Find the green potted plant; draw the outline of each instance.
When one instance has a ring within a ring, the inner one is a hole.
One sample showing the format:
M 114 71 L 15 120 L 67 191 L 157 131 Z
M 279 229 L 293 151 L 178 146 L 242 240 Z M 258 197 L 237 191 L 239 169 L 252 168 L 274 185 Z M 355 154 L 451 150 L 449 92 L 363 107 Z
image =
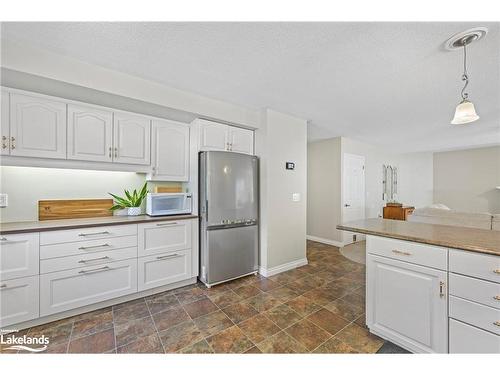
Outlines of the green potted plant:
M 113 211 L 127 209 L 127 214 L 130 216 L 136 216 L 141 214 L 141 206 L 148 192 L 147 187 L 147 181 L 140 190 L 139 193 L 135 188 L 132 193 L 124 189 L 125 197 L 120 197 L 111 193 L 109 193 L 115 200 L 114 205 L 109 209 Z

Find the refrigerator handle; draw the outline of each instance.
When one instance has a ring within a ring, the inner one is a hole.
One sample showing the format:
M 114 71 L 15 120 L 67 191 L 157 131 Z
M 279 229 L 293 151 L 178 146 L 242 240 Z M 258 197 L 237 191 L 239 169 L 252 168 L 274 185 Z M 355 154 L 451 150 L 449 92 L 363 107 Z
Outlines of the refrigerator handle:
M 208 200 L 205 200 L 205 219 L 206 217 L 205 221 L 208 222 Z

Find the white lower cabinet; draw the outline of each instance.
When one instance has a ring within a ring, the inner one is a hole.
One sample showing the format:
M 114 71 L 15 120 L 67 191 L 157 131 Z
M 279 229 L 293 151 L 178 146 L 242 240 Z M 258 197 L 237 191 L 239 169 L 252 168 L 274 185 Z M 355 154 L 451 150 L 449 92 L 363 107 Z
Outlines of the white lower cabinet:
M 140 291 L 177 282 L 191 278 L 192 271 L 191 262 L 191 249 L 181 251 L 144 257 L 138 259 L 138 290 Z
M 63 271 L 40 275 L 40 315 L 44 316 L 63 311 L 69 310 L 118 297 L 137 292 L 137 259 L 131 259 L 109 263 L 103 265 Z
M 0 280 L 5 280 L 36 275 L 39 273 L 39 233 L 28 233 L 26 234 L 17 234 L 0 236 Z
M 192 224 L 191 220 L 180 220 L 178 221 L 169 221 L 153 223 L 141 224 L 138 225 L 138 251 L 139 257 L 155 254 L 159 254 L 167 252 L 187 249 L 191 249 L 192 239 Z
M 487 353 L 500 353 L 500 336 L 475 327 L 471 325 L 453 319 L 449 319 L 449 353 L 476 353 L 480 354 Z
M 3 327 L 37 318 L 39 317 L 39 275 L 34 276 L 5 281 L 0 282 L 0 327 Z
M 445 289 L 448 272 L 375 255 L 367 254 L 367 323 L 370 331 L 383 337 L 414 352 L 421 353 L 446 353 L 448 349 L 448 332 L 447 293 Z

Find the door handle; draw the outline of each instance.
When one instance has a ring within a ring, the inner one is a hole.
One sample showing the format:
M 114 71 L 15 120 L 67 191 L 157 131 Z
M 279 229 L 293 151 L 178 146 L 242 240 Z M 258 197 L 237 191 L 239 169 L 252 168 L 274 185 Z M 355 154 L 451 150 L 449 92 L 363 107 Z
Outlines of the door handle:
M 88 236 L 99 235 L 103 235 L 110 234 L 110 232 L 108 231 L 102 231 L 104 232 L 87 233 L 82 233 L 78 234 L 78 236 L 83 237 Z
M 179 257 L 182 255 L 176 254 L 170 254 L 172 255 L 158 256 L 157 259 L 160 260 L 174 258 Z
M 164 226 L 169 226 L 176 225 L 179 223 L 175 222 L 172 222 L 168 223 L 160 223 L 155 225 L 159 227 Z
M 109 247 L 110 245 L 106 243 L 105 244 L 99 245 L 90 246 L 84 247 L 84 246 L 77 248 L 80 250 L 86 250 L 98 248 L 105 247 Z
M 349 207 L 352 205 L 348 204 L 344 204 L 344 207 Z
M 81 274 L 86 274 L 98 272 L 111 270 L 112 269 L 108 266 L 105 266 L 103 267 L 91 270 L 82 270 L 77 273 Z
M 111 259 L 107 256 L 105 256 L 103 257 L 97 258 L 85 260 L 81 260 L 77 262 L 79 263 L 83 263 L 84 264 L 90 262 L 101 260 Z
M 445 286 L 445 283 L 441 281 L 439 285 L 440 285 L 440 296 L 441 298 L 445 296 L 444 290 Z

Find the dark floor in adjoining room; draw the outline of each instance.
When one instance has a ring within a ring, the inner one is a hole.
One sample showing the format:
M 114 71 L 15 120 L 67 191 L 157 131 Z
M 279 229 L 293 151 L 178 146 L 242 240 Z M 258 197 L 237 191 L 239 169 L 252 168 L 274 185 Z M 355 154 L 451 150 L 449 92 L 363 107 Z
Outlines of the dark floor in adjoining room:
M 368 332 L 365 326 L 365 266 L 344 258 L 336 247 L 308 241 L 307 250 L 308 265 L 267 278 L 258 275 L 246 277 L 208 289 L 201 284 L 188 286 L 39 326 L 20 332 L 31 336 L 46 336 L 50 338 L 48 353 L 271 353 L 375 353 L 383 348 L 384 340 Z M 6 353 L 5 346 L 0 352 Z

